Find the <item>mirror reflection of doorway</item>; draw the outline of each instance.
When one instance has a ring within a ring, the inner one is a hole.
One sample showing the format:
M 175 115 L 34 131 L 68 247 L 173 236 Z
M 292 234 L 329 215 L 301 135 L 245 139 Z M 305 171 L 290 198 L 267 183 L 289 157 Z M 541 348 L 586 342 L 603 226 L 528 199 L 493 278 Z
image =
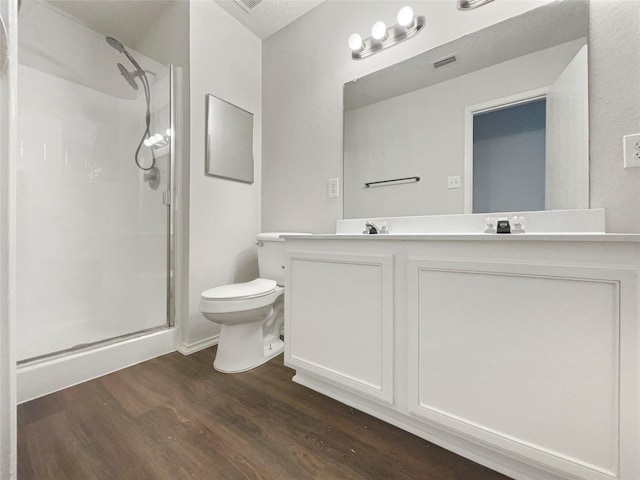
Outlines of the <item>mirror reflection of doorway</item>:
M 587 49 L 585 45 L 574 57 L 550 86 L 468 107 L 465 112 L 465 150 L 464 213 L 474 213 L 589 208 L 588 118 Z
M 473 118 L 473 213 L 509 211 L 533 211 L 545 209 L 545 156 L 546 98 L 543 98 L 477 114 Z

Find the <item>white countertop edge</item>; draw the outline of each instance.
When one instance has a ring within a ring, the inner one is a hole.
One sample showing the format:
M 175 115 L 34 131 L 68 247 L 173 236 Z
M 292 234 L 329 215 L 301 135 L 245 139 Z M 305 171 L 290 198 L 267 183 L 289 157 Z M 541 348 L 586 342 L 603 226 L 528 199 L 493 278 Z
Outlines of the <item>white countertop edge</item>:
M 602 233 L 540 233 L 506 234 L 462 233 L 450 233 L 380 234 L 375 235 L 355 234 L 332 234 L 280 235 L 286 240 L 364 240 L 369 241 L 373 240 L 388 241 L 398 240 L 403 241 L 414 241 L 418 240 L 431 241 L 560 241 L 583 242 L 640 242 L 640 234 Z

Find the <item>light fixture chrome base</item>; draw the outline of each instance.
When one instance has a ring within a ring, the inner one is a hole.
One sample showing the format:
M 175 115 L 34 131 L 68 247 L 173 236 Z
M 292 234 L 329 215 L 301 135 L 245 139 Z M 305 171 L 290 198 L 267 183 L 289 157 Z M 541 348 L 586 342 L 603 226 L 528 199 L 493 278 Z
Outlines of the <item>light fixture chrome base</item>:
M 413 25 L 405 29 L 404 27 L 396 24 L 388 28 L 384 39 L 380 41 L 376 40 L 371 37 L 364 39 L 362 49 L 356 51 L 352 51 L 352 59 L 357 60 L 366 58 L 379 52 L 413 37 L 422 30 L 425 25 L 426 20 L 425 16 L 416 16 Z

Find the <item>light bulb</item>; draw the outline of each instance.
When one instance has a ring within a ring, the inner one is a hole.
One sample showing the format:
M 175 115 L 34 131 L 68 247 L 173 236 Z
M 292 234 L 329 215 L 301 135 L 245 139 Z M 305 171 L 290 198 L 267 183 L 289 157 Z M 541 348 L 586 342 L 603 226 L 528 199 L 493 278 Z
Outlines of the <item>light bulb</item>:
M 407 28 L 411 26 L 414 22 L 414 14 L 413 9 L 409 6 L 403 6 L 399 11 L 397 17 L 397 21 L 400 26 Z
M 373 24 L 371 31 L 371 36 L 375 39 L 379 41 L 382 40 L 386 37 L 386 26 L 383 21 L 378 21 Z
M 165 139 L 164 138 L 161 134 L 158 133 L 153 136 L 153 137 L 155 141 L 153 142 L 156 143 L 161 142 Z
M 349 46 L 352 51 L 356 52 L 361 50 L 363 46 L 362 37 L 357 33 L 355 33 L 349 36 L 348 42 Z
M 146 138 L 143 143 L 144 143 L 145 146 L 150 147 L 156 142 L 154 137 L 148 137 L 150 138 Z

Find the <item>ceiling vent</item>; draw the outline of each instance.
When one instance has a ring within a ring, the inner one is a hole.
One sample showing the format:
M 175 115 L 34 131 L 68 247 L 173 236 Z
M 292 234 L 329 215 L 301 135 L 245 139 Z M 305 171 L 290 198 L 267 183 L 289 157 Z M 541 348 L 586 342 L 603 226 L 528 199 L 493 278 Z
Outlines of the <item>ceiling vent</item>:
M 249 12 L 262 2 L 264 0 L 234 0 L 241 8 L 247 12 Z
M 457 61 L 457 59 L 456 55 L 453 55 L 449 56 L 433 62 L 432 64 L 434 69 L 436 69 L 453 63 Z

